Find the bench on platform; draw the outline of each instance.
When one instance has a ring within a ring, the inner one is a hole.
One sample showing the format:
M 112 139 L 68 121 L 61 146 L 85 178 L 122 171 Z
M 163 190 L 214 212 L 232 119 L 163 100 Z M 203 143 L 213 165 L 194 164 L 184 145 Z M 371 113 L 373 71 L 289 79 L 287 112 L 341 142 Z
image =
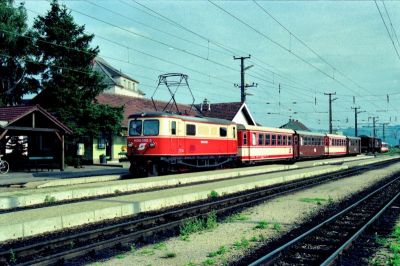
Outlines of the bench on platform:
M 37 172 L 40 168 L 42 170 L 47 169 L 49 172 L 51 169 L 51 172 L 56 164 L 53 156 L 31 156 L 33 157 L 28 157 L 28 165 L 29 171 L 32 169 L 36 169 Z

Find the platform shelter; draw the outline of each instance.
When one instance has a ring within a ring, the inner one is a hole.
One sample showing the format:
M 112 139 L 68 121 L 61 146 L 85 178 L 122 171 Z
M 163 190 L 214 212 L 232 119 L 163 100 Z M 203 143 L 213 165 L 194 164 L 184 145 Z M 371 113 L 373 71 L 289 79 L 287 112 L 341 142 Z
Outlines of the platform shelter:
M 33 105 L 29 106 L 18 106 L 0 107 L 0 154 L 4 155 L 5 159 L 8 160 L 11 167 L 16 166 L 28 165 L 28 167 L 41 166 L 45 165 L 48 169 L 54 165 L 59 166 L 60 170 L 64 170 L 64 136 L 67 134 L 72 134 L 72 131 L 51 114 L 39 105 Z M 9 149 L 10 141 L 13 137 L 19 141 L 23 142 L 24 148 L 22 159 L 16 159 L 12 157 Z

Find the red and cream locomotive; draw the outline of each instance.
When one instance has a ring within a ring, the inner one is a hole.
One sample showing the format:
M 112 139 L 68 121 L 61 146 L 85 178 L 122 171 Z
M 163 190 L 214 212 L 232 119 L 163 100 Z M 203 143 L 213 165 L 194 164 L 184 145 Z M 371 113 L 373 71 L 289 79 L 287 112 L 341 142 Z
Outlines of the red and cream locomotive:
M 280 160 L 288 160 L 292 161 L 310 158 L 320 158 L 360 154 L 361 146 L 360 138 L 329 134 L 323 134 L 305 131 L 296 131 L 289 129 L 272 128 L 237 124 L 228 120 L 188 116 L 159 112 L 134 114 L 129 117 L 127 145 L 128 149 L 127 155 L 131 164 L 130 171 L 137 175 L 158 175 L 185 168 L 197 169 L 206 168 L 215 168 L 228 165 L 249 164 Z
M 235 161 L 237 154 L 237 125 L 231 121 L 211 118 L 204 118 L 179 115 L 168 113 L 155 112 L 130 115 L 129 120 L 127 145 L 128 147 L 128 157 L 131 163 L 130 171 L 134 173 L 141 172 L 146 172 L 152 175 L 162 174 L 181 167 L 198 168 L 214 168 Z

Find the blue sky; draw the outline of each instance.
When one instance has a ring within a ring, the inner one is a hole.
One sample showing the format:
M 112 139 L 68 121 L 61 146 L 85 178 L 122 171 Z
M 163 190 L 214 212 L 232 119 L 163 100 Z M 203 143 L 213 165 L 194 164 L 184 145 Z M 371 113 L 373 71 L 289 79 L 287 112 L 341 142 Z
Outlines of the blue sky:
M 189 83 L 198 104 L 206 97 L 213 103 L 240 101 L 240 90 L 232 85 L 240 82 L 240 68 L 238 60 L 233 60 L 233 56 L 251 56 L 245 65 L 255 65 L 246 72 L 246 83 L 258 82 L 258 87 L 247 90 L 254 96 L 247 96 L 247 103 L 256 120 L 266 126 L 279 126 L 287 122 L 290 117 L 301 121 L 308 126 L 317 129 L 328 129 L 328 98 L 323 92 L 336 92 L 337 99 L 333 104 L 333 128 L 345 128 L 354 126 L 354 112 L 350 107 L 359 106 L 366 112 L 359 115 L 360 123 L 368 124 L 368 117 L 379 116 L 379 121 L 400 124 L 400 97 L 399 82 L 400 59 L 396 53 L 374 1 L 211 1 L 176 1 L 89 0 L 85 1 L 59 1 L 70 9 L 77 23 L 86 25 L 87 32 L 96 34 L 93 44 L 99 46 L 101 56 L 112 65 L 140 81 L 140 88 L 150 98 L 158 83 L 158 75 L 171 72 L 183 73 L 189 75 Z M 393 1 L 376 1 L 400 54 L 400 44 L 393 33 L 386 10 L 397 35 L 400 35 L 400 2 Z M 45 14 L 49 7 L 49 1 L 25 1 L 30 21 L 38 14 Z M 188 92 L 182 88 L 178 92 L 178 101 L 186 103 L 191 103 Z M 156 94 L 157 99 L 168 100 L 167 95 L 161 92 Z M 292 33 L 287 31 L 266 13 L 270 14 Z M 319 55 L 317 55 L 297 40 L 294 35 Z M 176 26 L 175 22 L 193 32 L 188 31 Z M 282 93 L 277 92 L 280 83 Z M 229 15 L 217 6 L 233 15 Z M 356 101 L 353 105 L 353 95 Z

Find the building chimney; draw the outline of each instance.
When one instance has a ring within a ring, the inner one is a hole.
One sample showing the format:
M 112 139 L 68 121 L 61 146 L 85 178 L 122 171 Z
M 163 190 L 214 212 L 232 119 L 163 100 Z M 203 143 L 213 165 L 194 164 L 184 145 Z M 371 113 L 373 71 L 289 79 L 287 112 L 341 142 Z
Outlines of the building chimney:
M 207 99 L 206 97 L 203 101 L 202 105 L 201 103 L 201 108 L 200 108 L 202 112 L 205 111 L 209 111 L 211 110 L 210 105 L 210 103 Z

